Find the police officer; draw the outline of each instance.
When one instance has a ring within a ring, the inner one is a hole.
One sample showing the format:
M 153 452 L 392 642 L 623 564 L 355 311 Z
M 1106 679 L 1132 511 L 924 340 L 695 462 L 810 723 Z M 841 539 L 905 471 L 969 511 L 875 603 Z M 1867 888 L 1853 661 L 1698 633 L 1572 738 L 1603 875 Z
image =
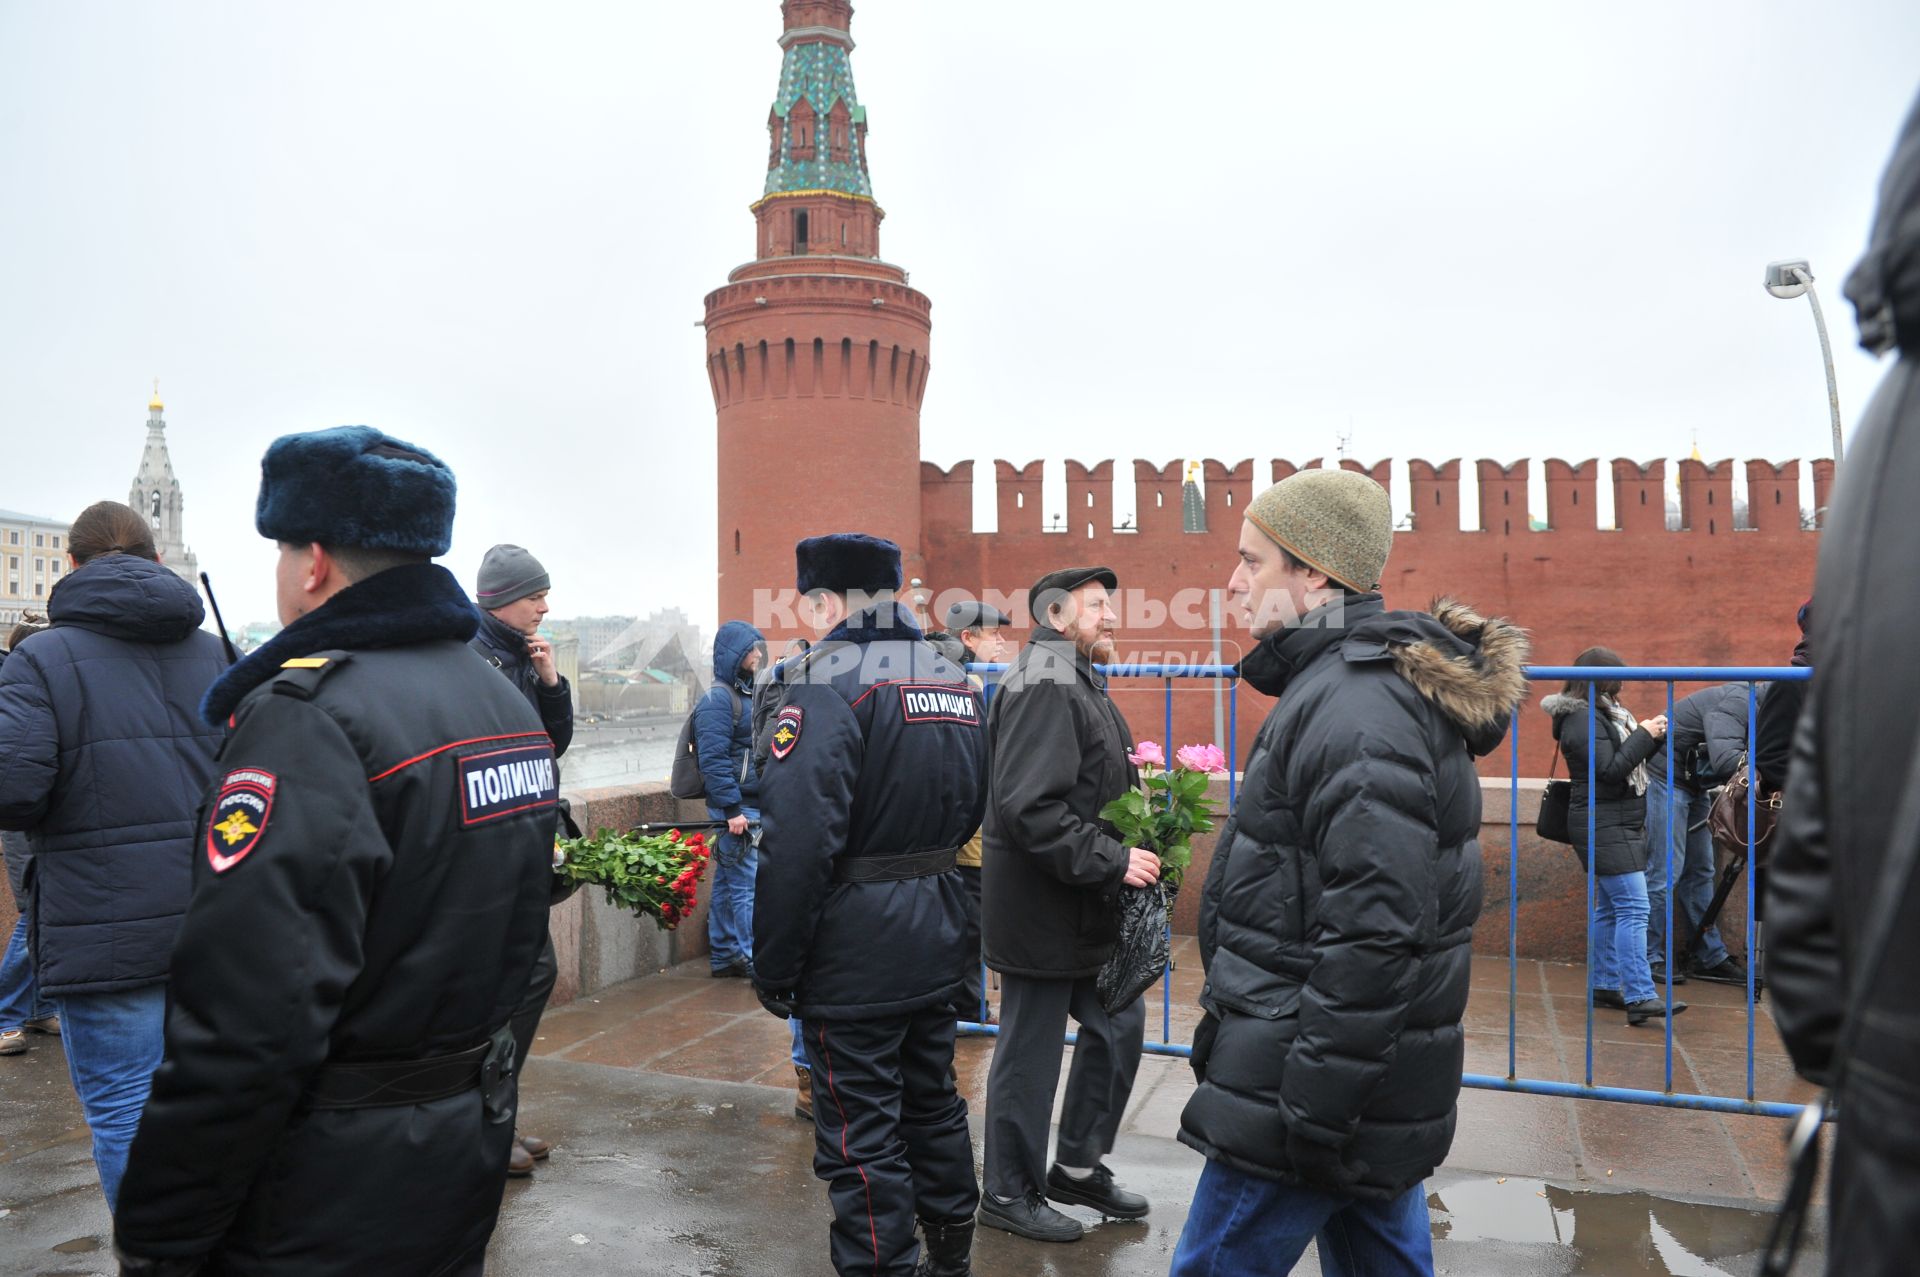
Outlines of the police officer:
M 762 839 L 755 904 L 755 985 L 762 1002 L 777 1016 L 800 1015 L 815 1089 L 816 1174 L 828 1183 L 835 1216 L 829 1248 L 837 1273 L 967 1277 L 978 1194 L 965 1108 L 953 1080 L 954 1013 L 965 957 L 965 890 L 955 869 L 956 852 L 979 826 L 983 808 L 984 718 L 980 697 L 960 668 L 931 649 L 893 597 L 901 582 L 900 549 L 891 542 L 852 533 L 803 540 L 797 547 L 798 587 L 825 639 L 784 675 L 761 783 Z M 926 1236 L 926 1262 L 916 1270 L 915 1216 Z
M 123 1273 L 477 1274 L 500 1207 L 516 1093 L 509 1017 L 525 992 L 545 928 L 557 787 L 552 744 L 526 700 L 468 647 L 478 616 L 453 576 L 429 560 L 449 546 L 456 484 L 448 467 L 422 449 L 358 425 L 279 439 L 267 450 L 255 516 L 258 532 L 280 542 L 276 582 L 282 633 L 232 667 L 208 692 L 202 713 L 231 728 L 197 834 L 193 894 L 173 957 L 165 1052 L 131 1155 L 114 1222 Z

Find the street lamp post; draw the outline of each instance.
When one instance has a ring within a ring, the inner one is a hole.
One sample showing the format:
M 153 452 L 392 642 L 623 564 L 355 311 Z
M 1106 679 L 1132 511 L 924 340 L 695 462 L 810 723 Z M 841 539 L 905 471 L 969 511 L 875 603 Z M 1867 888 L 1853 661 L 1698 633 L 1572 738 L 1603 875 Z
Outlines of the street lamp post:
M 1841 421 L 1834 367 L 1828 333 L 1808 262 L 1804 260 L 1783 260 L 1767 265 L 1764 285 L 1769 294 L 1777 298 L 1790 299 L 1805 294 L 1810 301 L 1821 349 L 1828 393 L 1832 435 L 1832 455 L 1837 467 L 1841 458 L 1843 446 Z

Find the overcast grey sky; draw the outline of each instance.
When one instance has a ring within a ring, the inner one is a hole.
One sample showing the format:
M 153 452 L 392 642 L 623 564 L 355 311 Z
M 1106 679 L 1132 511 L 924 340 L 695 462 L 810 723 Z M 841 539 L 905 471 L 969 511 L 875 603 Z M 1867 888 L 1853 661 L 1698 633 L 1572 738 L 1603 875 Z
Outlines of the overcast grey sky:
M 1768 259 L 1810 257 L 1830 308 L 1844 413 L 1855 421 L 1882 369 L 1857 350 L 1839 286 L 1865 241 L 1877 178 L 1920 79 L 1920 8 L 1906 0 L 1847 3 L 1354 4 L 859 0 L 853 31 L 885 251 L 933 298 L 935 329 L 922 449 L 929 460 L 1322 456 L 1350 428 L 1359 458 L 1674 455 L 1804 457 L 1826 451 L 1825 390 L 1807 304 L 1772 301 L 1758 285 Z M 159 375 L 190 539 L 234 623 L 271 617 L 271 550 L 250 527 L 260 452 L 283 432 L 365 421 L 436 450 L 459 474 L 461 509 L 450 566 L 468 583 L 486 545 L 508 539 L 533 547 L 553 569 L 556 614 L 639 612 L 674 603 L 713 620 L 713 409 L 702 367 L 701 298 L 751 253 L 781 25 L 775 0 L 275 4 L 0 1 L 0 506 L 68 518 L 94 498 L 124 499 L 141 451 L 149 378 Z

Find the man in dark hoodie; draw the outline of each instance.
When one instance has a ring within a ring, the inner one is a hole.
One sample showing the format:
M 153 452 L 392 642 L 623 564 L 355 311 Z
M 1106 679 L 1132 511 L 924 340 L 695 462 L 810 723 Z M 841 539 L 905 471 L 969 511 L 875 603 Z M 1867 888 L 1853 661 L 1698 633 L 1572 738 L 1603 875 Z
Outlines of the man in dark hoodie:
M 1392 540 L 1388 494 L 1368 477 L 1340 470 L 1306 470 L 1269 489 L 1248 506 L 1229 592 L 1250 614 L 1255 645 L 1240 666 L 1243 679 L 1277 700 L 1251 748 L 1235 813 L 1221 833 L 1202 896 L 1199 938 L 1206 979 L 1192 1060 L 1200 1085 L 1184 1111 L 1180 1139 L 1208 1157 L 1172 1266 L 1173 1277 L 1288 1272 L 1315 1236 L 1326 1270 L 1374 1275 L 1431 1273 L 1431 1235 L 1422 1184 L 1451 1146 L 1462 1069 L 1472 927 L 1481 907 L 1480 789 L 1473 759 L 1497 747 L 1523 692 L 1526 643 L 1520 630 L 1444 601 L 1431 613 L 1386 611 L 1377 589 Z
M 695 747 L 704 783 L 709 818 L 726 821 L 726 829 L 716 842 L 708 915 L 711 973 L 714 977 L 749 978 L 752 970 L 753 906 L 758 818 L 755 778 L 751 767 L 754 680 L 766 652 L 762 635 L 751 624 L 738 620 L 724 623 L 716 635 L 713 651 L 713 683 L 693 710 Z
M 1847 280 L 1846 294 L 1857 311 L 1862 346 L 1877 355 L 1898 351 L 1849 444 L 1820 550 L 1810 644 L 1815 673 L 1797 729 L 1767 893 L 1767 972 L 1777 1025 L 1798 1071 L 1813 1081 L 1837 1085 L 1839 1112 L 1829 1191 L 1828 1273 L 1864 1277 L 1911 1273 L 1920 1249 L 1920 1108 L 1913 1080 L 1916 1041 L 1920 1041 L 1920 985 L 1910 975 L 1920 964 L 1920 811 L 1915 759 L 1920 753 L 1920 679 L 1914 674 L 1914 636 L 1920 632 L 1920 598 L 1912 579 L 1920 542 L 1912 495 L 1920 488 L 1920 106 L 1915 102 L 1883 180 L 1869 251 Z

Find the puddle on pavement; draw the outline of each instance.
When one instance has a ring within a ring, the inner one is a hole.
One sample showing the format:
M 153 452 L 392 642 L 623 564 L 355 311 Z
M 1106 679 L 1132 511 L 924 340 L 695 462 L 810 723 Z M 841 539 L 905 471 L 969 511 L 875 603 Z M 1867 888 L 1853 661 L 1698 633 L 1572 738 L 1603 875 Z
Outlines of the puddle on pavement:
M 70 1240 L 56 1245 L 51 1248 L 54 1253 L 69 1254 L 89 1253 L 98 1251 L 103 1247 L 100 1239 L 92 1237 L 83 1237 Z
M 1433 1237 L 1436 1241 L 1469 1242 L 1487 1241 L 1564 1247 L 1578 1257 L 1572 1274 L 1645 1274 L 1651 1277 L 1717 1277 L 1737 1271 L 1722 1261 L 1747 1261 L 1764 1246 L 1771 1223 L 1768 1214 L 1736 1208 L 1677 1202 L 1638 1192 L 1575 1191 L 1531 1179 L 1508 1177 L 1503 1183 L 1492 1179 L 1462 1181 L 1428 1194 Z

